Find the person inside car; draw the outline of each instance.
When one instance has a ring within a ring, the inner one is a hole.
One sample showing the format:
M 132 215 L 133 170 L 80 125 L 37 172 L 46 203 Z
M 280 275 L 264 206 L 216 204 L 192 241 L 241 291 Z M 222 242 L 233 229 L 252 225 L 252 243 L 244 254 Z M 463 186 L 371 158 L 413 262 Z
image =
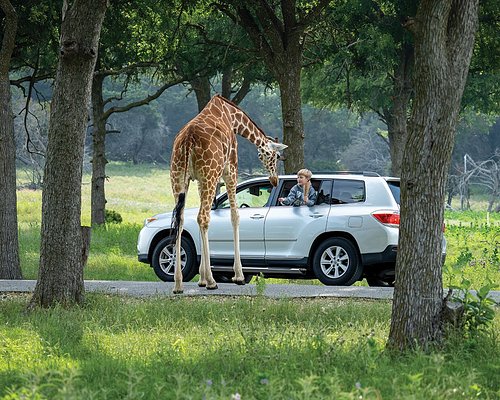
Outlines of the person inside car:
M 281 197 L 277 200 L 283 205 L 290 205 L 297 206 L 306 205 L 310 207 L 314 205 L 316 201 L 317 193 L 311 185 L 310 178 L 311 180 L 312 175 L 311 171 L 307 169 L 302 169 L 297 172 L 297 184 L 293 186 L 289 193 L 287 197 Z

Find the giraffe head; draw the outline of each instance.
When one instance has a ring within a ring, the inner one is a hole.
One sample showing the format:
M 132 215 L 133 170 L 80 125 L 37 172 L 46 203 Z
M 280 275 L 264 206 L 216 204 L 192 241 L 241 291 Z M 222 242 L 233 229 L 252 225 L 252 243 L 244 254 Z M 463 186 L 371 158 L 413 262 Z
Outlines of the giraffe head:
M 275 142 L 274 139 L 269 139 L 261 146 L 259 146 L 259 158 L 262 162 L 265 167 L 270 173 L 269 180 L 273 186 L 277 186 L 278 181 L 277 172 L 277 163 L 280 157 L 280 151 L 288 147 L 289 146 L 279 143 Z

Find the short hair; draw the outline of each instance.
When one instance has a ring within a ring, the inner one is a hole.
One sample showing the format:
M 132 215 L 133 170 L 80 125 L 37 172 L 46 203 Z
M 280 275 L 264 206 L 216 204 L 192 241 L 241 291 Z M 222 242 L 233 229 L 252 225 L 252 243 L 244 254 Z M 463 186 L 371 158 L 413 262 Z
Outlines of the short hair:
M 310 170 L 303 168 L 305 169 L 302 169 L 297 172 L 297 176 L 301 175 L 307 178 L 307 179 L 311 179 L 312 175 L 312 172 Z

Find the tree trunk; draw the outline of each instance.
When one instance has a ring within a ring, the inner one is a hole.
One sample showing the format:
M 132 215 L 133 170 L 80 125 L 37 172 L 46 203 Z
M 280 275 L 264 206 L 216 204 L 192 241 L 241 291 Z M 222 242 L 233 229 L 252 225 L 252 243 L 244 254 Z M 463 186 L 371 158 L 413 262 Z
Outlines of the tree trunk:
M 280 65 L 281 69 L 286 68 L 286 71 L 281 72 L 277 78 L 279 83 L 282 109 L 283 129 L 283 141 L 288 147 L 284 152 L 284 165 L 285 173 L 289 174 L 293 174 L 308 165 L 304 161 L 304 129 L 302 113 L 302 106 L 300 85 L 301 71 L 301 53 L 294 57 L 288 57 L 286 65 Z
M 102 88 L 103 84 L 104 76 L 100 74 L 95 74 L 92 83 L 92 102 L 93 132 L 92 141 L 93 145 L 92 150 L 92 174 L 91 197 L 91 222 L 92 226 L 105 224 L 105 208 L 106 204 L 105 191 L 105 184 L 106 174 L 105 169 L 108 162 L 106 158 L 105 146 L 106 132 L 106 120 L 104 117 L 104 105 Z
M 413 49 L 411 45 L 406 45 L 401 49 L 400 62 L 395 72 L 394 81 L 393 101 L 389 110 L 385 113 L 388 130 L 389 145 L 391 157 L 391 172 L 392 176 L 400 176 L 404 150 L 408 135 L 407 123 L 408 117 L 408 107 L 412 92 L 411 75 L 413 60 Z
M 92 77 L 96 61 L 100 32 L 108 0 L 74 0 L 64 15 L 61 30 L 61 45 L 50 116 L 47 151 L 42 199 L 42 215 L 40 265 L 37 284 L 29 307 L 41 306 L 48 307 L 57 304 L 69 305 L 82 303 L 84 294 L 82 249 L 83 243 L 81 224 L 81 185 L 84 142 L 91 91 Z
M 206 105 L 210 100 L 211 96 L 211 89 L 210 82 L 208 77 L 202 76 L 204 77 L 198 77 L 190 79 L 189 81 L 192 88 L 195 92 L 196 97 L 198 106 L 198 111 L 201 112 Z
M 22 279 L 22 274 L 20 269 L 17 213 L 15 147 L 14 134 L 14 123 L 11 102 L 9 71 L 11 56 L 14 48 L 17 29 L 17 15 L 9 0 L 0 0 L 0 7 L 5 15 L 5 27 L 0 52 L 0 279 Z
M 278 3 L 258 2 L 252 3 L 252 6 L 243 6 L 241 2 L 233 2 L 237 16 L 231 13 L 227 14 L 236 20 L 248 34 L 255 48 L 262 57 L 265 64 L 279 84 L 280 88 L 283 124 L 283 141 L 288 147 L 284 152 L 284 165 L 286 173 L 295 173 L 308 164 L 304 162 L 304 132 L 300 84 L 302 61 L 305 39 L 305 31 L 321 19 L 322 12 L 327 6 L 329 2 L 324 0 L 317 1 L 310 5 L 307 12 L 298 12 L 297 0 L 283 0 Z
M 417 347 L 426 348 L 430 343 L 441 339 L 442 331 L 443 290 L 442 285 L 442 232 L 446 179 L 452 152 L 459 109 L 470 62 L 477 23 L 478 0 L 421 0 L 412 28 L 415 38 L 415 99 L 410 126 L 410 133 L 403 157 L 401 188 L 401 220 L 393 307 L 388 347 L 400 350 Z

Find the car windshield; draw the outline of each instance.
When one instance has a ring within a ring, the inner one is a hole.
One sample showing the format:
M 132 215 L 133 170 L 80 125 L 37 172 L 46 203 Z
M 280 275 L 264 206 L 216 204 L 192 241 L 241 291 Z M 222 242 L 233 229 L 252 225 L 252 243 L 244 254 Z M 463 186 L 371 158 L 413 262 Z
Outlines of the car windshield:
M 253 184 L 253 185 L 238 190 L 236 194 L 236 199 L 238 207 L 264 207 L 267 205 L 272 189 L 271 183 L 266 182 L 266 183 Z M 217 205 L 218 209 L 230 207 L 228 198 L 226 196 L 224 200 Z
M 400 205 L 400 182 L 398 181 L 387 181 L 387 183 L 392 193 L 394 198 L 398 205 Z

